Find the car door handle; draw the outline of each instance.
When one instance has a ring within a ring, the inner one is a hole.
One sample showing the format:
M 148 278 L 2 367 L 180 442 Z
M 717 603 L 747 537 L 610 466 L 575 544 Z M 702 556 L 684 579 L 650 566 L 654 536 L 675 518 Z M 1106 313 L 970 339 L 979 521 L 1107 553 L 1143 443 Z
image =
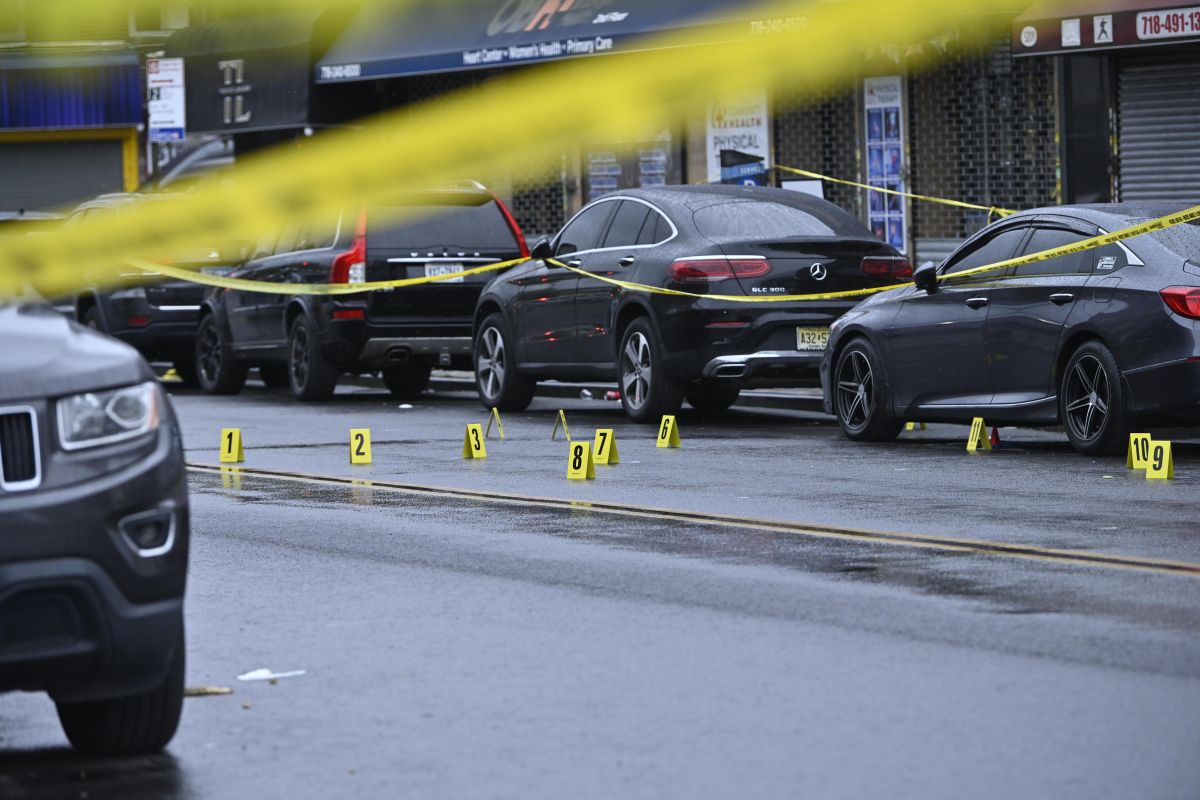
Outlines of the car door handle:
M 620 266 L 625 267 L 631 266 L 636 261 L 635 257 L 631 256 L 627 256 L 622 258 L 618 262 Z
M 578 259 L 576 259 L 565 262 L 569 266 L 579 268 L 582 264 L 582 260 Z
M 988 305 L 989 301 L 987 297 L 975 297 L 966 299 L 965 303 L 969 308 L 976 309 L 982 308 Z
M 1070 293 L 1057 293 L 1049 296 L 1050 303 L 1061 306 L 1068 304 L 1074 300 L 1074 295 Z

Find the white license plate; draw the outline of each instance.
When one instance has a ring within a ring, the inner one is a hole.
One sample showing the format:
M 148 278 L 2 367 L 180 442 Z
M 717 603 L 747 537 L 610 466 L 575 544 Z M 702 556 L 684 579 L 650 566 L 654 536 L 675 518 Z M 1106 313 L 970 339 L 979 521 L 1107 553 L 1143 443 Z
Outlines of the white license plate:
M 460 263 L 427 263 L 425 266 L 425 273 L 426 277 L 432 277 L 445 275 L 449 275 L 463 271 L 465 267 Z M 462 275 L 436 282 L 438 283 L 462 283 L 464 279 Z
M 801 351 L 819 351 L 824 350 L 829 341 L 830 333 L 830 329 L 825 327 L 799 327 L 796 329 L 797 337 L 797 349 Z

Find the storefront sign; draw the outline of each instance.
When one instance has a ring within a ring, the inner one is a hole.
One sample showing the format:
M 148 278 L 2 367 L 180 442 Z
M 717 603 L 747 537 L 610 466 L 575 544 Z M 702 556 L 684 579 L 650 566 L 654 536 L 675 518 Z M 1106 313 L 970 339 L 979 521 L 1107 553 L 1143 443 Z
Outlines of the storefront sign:
M 766 90 L 756 90 L 737 97 L 727 98 L 710 105 L 707 120 L 707 145 L 708 181 L 753 185 L 765 185 L 771 165 L 770 119 Z
M 147 100 L 149 123 L 149 141 L 157 143 L 182 141 L 186 134 L 186 117 L 184 67 L 184 58 L 152 58 L 146 60 L 147 86 Z
M 867 145 L 867 184 L 901 192 L 907 191 L 904 176 L 906 172 L 905 157 L 905 123 L 903 81 L 899 75 L 864 79 L 865 126 Z M 908 207 L 903 197 L 879 192 L 868 192 L 868 206 L 870 226 L 875 235 L 901 252 L 906 252 L 908 237 Z
M 1091 51 L 1153 45 L 1177 41 L 1200 41 L 1200 6 L 1166 7 L 1156 10 L 1119 10 L 1097 3 L 1095 10 L 1102 13 L 1045 18 L 1025 15 L 1015 20 L 1013 32 L 1013 53 L 1018 56 Z

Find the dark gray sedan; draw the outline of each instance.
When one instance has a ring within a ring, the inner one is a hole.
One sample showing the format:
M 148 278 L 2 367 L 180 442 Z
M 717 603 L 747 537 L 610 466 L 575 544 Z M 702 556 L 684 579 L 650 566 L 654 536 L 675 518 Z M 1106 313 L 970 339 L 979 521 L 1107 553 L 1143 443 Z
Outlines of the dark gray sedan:
M 1122 452 L 1132 426 L 1200 421 L 1200 226 L 1185 224 L 1088 251 L 953 280 L 935 280 L 981 266 L 1074 243 L 1181 210 L 1151 205 L 1079 205 L 1024 211 L 989 227 L 966 242 L 940 266 L 918 269 L 914 285 L 870 297 L 835 323 L 822 367 L 826 409 L 836 414 L 845 435 L 857 441 L 895 439 L 905 421 L 966 422 L 979 415 L 990 424 L 1063 425 L 1072 444 L 1081 453 L 1097 455 Z

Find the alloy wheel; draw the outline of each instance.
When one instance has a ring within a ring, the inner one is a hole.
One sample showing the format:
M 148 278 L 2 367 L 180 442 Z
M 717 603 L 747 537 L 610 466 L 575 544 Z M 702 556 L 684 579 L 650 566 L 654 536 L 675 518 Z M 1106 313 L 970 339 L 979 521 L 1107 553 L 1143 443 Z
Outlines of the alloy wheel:
M 506 368 L 506 352 L 503 338 L 499 330 L 490 326 L 481 334 L 480 349 L 476 364 L 476 369 L 480 386 L 488 400 L 492 401 L 499 397 L 503 387 Z
M 839 415 L 848 428 L 859 430 L 867 425 L 872 406 L 874 387 L 872 370 L 866 355 L 860 350 L 856 349 L 848 352 L 841 362 L 837 381 L 837 399 Z
M 199 335 L 200 343 L 198 357 L 198 365 L 207 383 L 214 384 L 218 381 L 221 367 L 221 346 L 218 333 L 214 324 L 201 325 Z
M 293 331 L 290 356 L 290 368 L 293 382 L 296 387 L 303 387 L 307 384 L 308 373 L 309 347 L 307 333 L 303 325 L 297 325 Z
M 645 336 L 639 331 L 630 336 L 622 353 L 621 364 L 621 389 L 630 407 L 639 410 L 647 401 L 651 386 L 652 372 L 650 344 Z
M 1085 354 L 1075 362 L 1067 381 L 1066 394 L 1066 417 L 1073 434 L 1080 440 L 1089 441 L 1096 438 L 1104 428 L 1112 401 L 1108 374 L 1100 360 L 1093 355 Z

